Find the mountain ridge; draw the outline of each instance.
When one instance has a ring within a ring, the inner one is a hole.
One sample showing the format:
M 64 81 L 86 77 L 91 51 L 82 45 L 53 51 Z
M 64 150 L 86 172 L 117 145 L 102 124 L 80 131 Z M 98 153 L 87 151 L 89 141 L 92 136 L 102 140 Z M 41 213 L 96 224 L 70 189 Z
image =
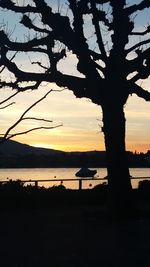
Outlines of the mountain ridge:
M 23 155 L 28 154 L 41 155 L 39 154 L 45 155 L 57 153 L 62 153 L 63 151 L 52 149 L 39 147 L 35 147 L 30 145 L 21 143 L 17 141 L 11 140 L 7 140 L 7 141 L 0 145 L 0 154 L 3 155 Z
M 24 155 L 25 153 L 30 154 L 34 154 L 38 155 L 39 154 L 45 155 L 58 153 L 75 154 L 84 154 L 88 153 L 92 154 L 97 153 L 105 153 L 105 151 L 99 151 L 95 150 L 87 151 L 73 151 L 67 152 L 62 150 L 50 149 L 52 148 L 35 147 L 31 145 L 26 144 L 18 142 L 18 141 L 11 140 L 7 140 L 7 141 L 0 145 L 0 154 L 7 155 L 5 154 L 14 155 Z

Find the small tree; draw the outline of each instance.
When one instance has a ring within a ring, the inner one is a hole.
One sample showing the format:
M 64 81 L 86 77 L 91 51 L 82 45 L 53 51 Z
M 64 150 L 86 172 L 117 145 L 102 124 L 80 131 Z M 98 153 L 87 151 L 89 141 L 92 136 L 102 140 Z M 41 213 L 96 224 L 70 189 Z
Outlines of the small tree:
M 63 90 L 57 90 L 51 89 L 47 92 L 41 97 L 33 103 L 27 107 L 28 108 L 24 110 L 23 113 L 19 114 L 20 115 L 18 119 L 11 125 L 6 129 L 4 133 L 0 133 L 0 144 L 2 144 L 8 140 L 16 136 L 30 133 L 30 132 L 44 129 L 47 130 L 56 128 L 62 126 L 62 124 L 52 125 L 53 121 L 51 120 L 46 119 L 37 117 L 29 116 L 30 117 L 25 116 L 36 106 L 46 98 L 52 92 L 60 92 Z M 0 102 L 0 110 L 6 110 L 6 108 L 7 108 L 15 104 L 17 104 L 16 103 L 13 98 L 21 92 L 28 90 L 28 87 L 24 87 L 26 88 L 20 88 L 22 89 L 16 91 L 1 101 Z M 27 128 L 26 130 L 17 132 L 18 131 L 13 132 L 11 131 L 16 130 L 16 128 L 20 123 L 26 121 L 24 120 L 33 121 L 43 122 L 47 125 L 36 125 L 31 128 Z M 5 71 L 5 66 L 3 66 L 0 71 L 0 75 L 1 74 Z M 17 52 L 8 60 L 12 61 L 15 57 L 18 52 Z M 1 87 L 3 88 L 3 83 L 2 81 Z M 34 86 L 29 87 L 33 89 L 34 89 Z M 8 101 L 12 100 L 13 99 L 12 103 Z
M 20 84 L 24 82 L 35 82 L 34 87 L 38 87 L 42 81 L 55 82 L 58 86 L 67 88 L 73 91 L 76 96 L 80 98 L 85 97 L 91 99 L 93 103 L 101 106 L 103 114 L 103 129 L 107 156 L 108 182 L 113 198 L 122 203 L 128 199 L 131 191 L 131 186 L 130 177 L 125 150 L 125 124 L 124 107 L 129 95 L 134 93 L 147 101 L 150 101 L 150 93 L 136 83 L 140 79 L 147 79 L 150 73 L 150 39 L 147 38 L 143 41 L 139 41 L 133 45 L 130 42 L 130 36 L 149 36 L 150 26 L 148 26 L 141 32 L 137 31 L 134 19 L 134 14 L 150 7 L 150 0 L 142 0 L 138 5 L 127 5 L 127 0 L 66 0 L 67 6 L 66 14 L 60 5 L 57 10 L 54 10 L 55 1 L 33 0 L 31 5 L 18 6 L 15 1 L 7 0 L 0 0 L 0 7 L 22 14 L 21 24 L 31 32 L 30 40 L 17 42 L 10 39 L 3 29 L 0 33 L 1 58 L 0 61 L 1 66 L 6 66 L 8 70 L 15 75 L 16 80 L 8 83 L 0 82 L 3 86 L 7 85 L 20 90 Z M 47 56 L 48 62 L 47 66 L 38 61 L 32 63 L 36 64 L 41 67 L 41 71 L 37 73 L 35 72 L 24 71 L 19 69 L 16 62 L 11 62 L 8 58 L 9 51 L 30 52 L 35 53 L 41 53 Z M 76 76 L 64 74 L 59 67 L 60 61 L 68 55 L 68 50 L 77 57 L 77 70 L 81 75 Z M 90 24 L 94 32 L 94 40 L 90 40 L 87 36 L 87 28 Z M 60 50 L 56 50 L 58 43 Z M 91 47 L 94 47 L 93 42 L 95 42 L 95 50 Z M 38 23 L 37 20 L 38 15 L 40 19 Z M 134 57 L 131 55 L 134 51 Z M 108 41 L 106 41 L 106 33 Z M 35 34 L 33 38 L 33 31 Z

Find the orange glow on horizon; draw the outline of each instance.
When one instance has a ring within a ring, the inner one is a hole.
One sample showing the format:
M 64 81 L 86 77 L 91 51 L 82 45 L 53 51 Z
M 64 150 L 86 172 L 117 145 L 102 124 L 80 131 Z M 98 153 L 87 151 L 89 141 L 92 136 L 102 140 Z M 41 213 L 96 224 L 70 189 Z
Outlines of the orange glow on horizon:
M 127 149 L 125 150 L 130 151 L 134 153 L 136 151 L 138 153 L 147 153 L 148 150 L 150 150 L 150 145 L 148 148 L 147 144 L 139 144 L 135 145 L 129 144 L 131 145 L 127 146 Z
M 67 145 L 67 146 L 64 144 L 54 144 L 38 143 L 40 144 L 36 143 L 38 144 L 28 144 L 35 147 L 39 147 L 44 148 L 58 150 L 66 152 L 78 152 L 95 151 L 105 151 L 105 147 L 104 146 L 98 147 L 87 145 L 88 146 L 76 145 Z M 143 144 L 144 145 L 140 144 L 135 146 L 135 145 L 130 144 L 130 145 L 126 147 L 126 150 L 134 153 L 136 151 L 138 153 L 147 153 L 148 150 L 150 150 L 150 148 L 147 147 L 147 145 Z
M 97 150 L 95 151 L 103 151 L 106 149 L 103 147 L 99 147 L 97 146 L 98 147 L 88 145 L 86 146 L 82 146 L 81 144 L 77 145 L 70 145 L 60 144 L 56 144 L 50 145 L 52 144 L 47 144 L 43 143 L 45 144 L 39 143 L 41 144 L 36 144 L 30 143 L 29 145 L 36 147 L 48 148 L 49 149 L 59 150 L 67 152 L 80 152 L 93 151 Z

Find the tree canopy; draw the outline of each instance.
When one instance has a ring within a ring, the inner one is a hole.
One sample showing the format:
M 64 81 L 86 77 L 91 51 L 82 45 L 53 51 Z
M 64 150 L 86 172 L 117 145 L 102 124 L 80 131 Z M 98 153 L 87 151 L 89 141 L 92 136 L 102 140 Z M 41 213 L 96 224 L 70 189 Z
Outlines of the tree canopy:
M 128 95 L 134 93 L 148 101 L 150 100 L 150 94 L 137 83 L 140 79 L 148 79 L 150 72 L 150 49 L 149 45 L 150 41 L 149 35 L 150 29 L 149 25 L 139 30 L 134 22 L 135 14 L 150 7 L 150 2 L 146 0 L 141 1 L 137 4 L 132 4 L 128 5 L 126 0 L 118 1 L 113 0 L 109 1 L 105 0 L 83 1 L 67 0 L 62 7 L 61 2 L 51 1 L 36 0 L 28 1 L 18 5 L 17 1 L 5 0 L 0 0 L 0 7 L 4 10 L 15 12 L 15 14 L 21 14 L 21 18 L 19 23 L 29 31 L 28 37 L 20 41 L 13 38 L 13 34 L 9 34 L 5 25 L 1 25 L 0 38 L 1 56 L 0 65 L 6 67 L 10 72 L 14 74 L 13 80 L 6 82 L 1 79 L 1 86 L 9 86 L 20 91 L 37 88 L 42 81 L 55 82 L 58 86 L 67 88 L 73 91 L 77 97 L 85 97 L 90 98 L 95 104 L 102 104 L 109 94 L 111 97 L 113 91 L 114 99 L 120 99 L 125 104 Z M 46 63 L 38 60 L 30 62 L 39 66 L 39 71 L 33 72 L 18 68 L 17 55 L 10 61 L 10 52 L 16 52 L 20 53 L 24 52 L 42 54 L 46 57 Z M 69 53 L 74 54 L 77 60 L 77 70 L 80 75 L 70 75 L 63 72 L 60 67 L 61 60 L 67 57 Z M 139 37 L 137 42 L 130 42 L 132 36 Z M 113 82 L 116 88 L 112 90 Z M 93 36 L 90 39 L 90 32 Z M 116 81 L 119 86 L 116 87 Z M 22 27 L 19 31 L 23 31 Z M 25 82 L 29 82 L 25 86 Z

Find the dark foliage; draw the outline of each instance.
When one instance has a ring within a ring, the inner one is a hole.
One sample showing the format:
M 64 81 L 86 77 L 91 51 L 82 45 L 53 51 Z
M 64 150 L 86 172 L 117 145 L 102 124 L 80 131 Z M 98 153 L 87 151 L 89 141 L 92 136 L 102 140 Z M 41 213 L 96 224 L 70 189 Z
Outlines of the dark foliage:
M 20 209 L 29 208 L 27 209 L 36 208 L 49 208 L 77 206 L 99 204 L 103 205 L 106 201 L 107 195 L 107 186 L 104 184 L 97 186 L 91 190 L 88 189 L 84 190 L 78 190 L 66 189 L 64 185 L 62 184 L 48 188 L 42 187 L 37 187 L 29 185 L 25 186 L 20 180 L 13 181 L 11 180 L 5 183 L 0 183 L 0 209 Z

